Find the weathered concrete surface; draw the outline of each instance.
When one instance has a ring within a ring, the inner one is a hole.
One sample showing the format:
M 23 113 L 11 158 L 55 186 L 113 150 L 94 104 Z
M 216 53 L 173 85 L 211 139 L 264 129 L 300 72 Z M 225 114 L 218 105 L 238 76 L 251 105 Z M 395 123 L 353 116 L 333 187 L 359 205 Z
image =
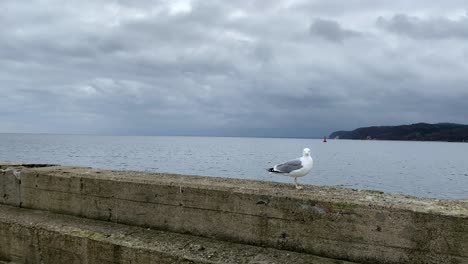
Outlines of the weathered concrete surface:
M 14 171 L 10 169 L 8 170 L 2 170 L 0 166 L 0 169 L 0 183 L 0 203 L 20 207 L 21 205 L 20 180 L 18 176 L 14 174 Z
M 49 212 L 18 208 L 0 205 L 0 262 L 27 263 L 65 263 L 69 264 L 78 263 L 99 264 L 114 263 L 137 264 L 156 263 L 246 263 L 252 264 L 283 263 L 352 264 L 349 262 L 326 259 L 306 254 L 268 248 L 264 248 L 219 241 L 210 239 L 149 229 L 55 214 Z
M 23 207 L 43 210 L 95 219 L 140 226 L 225 240 L 309 253 L 326 257 L 369 263 L 468 263 L 468 200 L 454 201 L 416 198 L 377 192 L 325 187 L 307 186 L 301 191 L 295 190 L 292 185 L 244 180 L 133 172 L 107 171 L 74 167 L 46 167 L 42 168 L 21 168 L 20 201 Z M 1 181 L 8 186 L 13 181 Z M 4 189 L 15 189 L 11 186 Z

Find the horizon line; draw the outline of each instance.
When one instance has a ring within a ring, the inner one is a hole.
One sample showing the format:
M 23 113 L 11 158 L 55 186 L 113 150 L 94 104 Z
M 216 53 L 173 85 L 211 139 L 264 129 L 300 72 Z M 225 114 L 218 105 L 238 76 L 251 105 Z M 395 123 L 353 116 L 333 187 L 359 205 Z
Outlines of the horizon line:
M 189 135 L 191 134 L 183 135 L 163 135 L 165 134 L 156 135 L 120 134 L 96 134 L 88 133 L 90 134 L 84 133 L 44 133 L 40 132 L 36 133 L 32 132 L 0 132 L 0 134 L 5 134 L 28 135 L 41 135 L 60 136 L 58 135 L 67 136 L 104 136 L 127 137 L 213 137 L 236 138 L 275 138 L 282 139 L 280 138 L 289 139 L 322 139 L 322 136 L 317 137 L 315 136 L 310 137 L 290 136 L 244 136 L 240 135 L 236 136 L 220 135 Z M 328 138 L 328 135 L 325 136 Z

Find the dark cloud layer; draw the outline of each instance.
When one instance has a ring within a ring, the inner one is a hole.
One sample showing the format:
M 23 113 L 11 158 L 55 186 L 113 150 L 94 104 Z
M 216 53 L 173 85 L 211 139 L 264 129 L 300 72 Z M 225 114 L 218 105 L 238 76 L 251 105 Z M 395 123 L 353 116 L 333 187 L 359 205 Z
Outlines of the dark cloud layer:
M 335 21 L 322 19 L 317 19 L 311 24 L 310 28 L 311 34 L 316 35 L 333 42 L 341 42 L 346 39 L 349 38 L 357 37 L 361 36 L 361 33 L 351 30 L 343 29 L 340 24 Z
M 0 2 L 0 10 L 5 10 L 0 17 L 0 132 L 91 133 L 103 134 L 269 136 L 320 137 L 333 131 L 361 126 L 421 122 L 454 122 L 467 123 L 468 76 L 467 15 L 463 1 L 394 1 L 390 4 L 378 4 L 374 1 L 289 1 L 263 2 L 241 1 L 234 2 L 185 0 L 167 1 L 75 1 L 35 0 L 26 2 L 7 0 Z
M 429 39 L 433 39 L 437 40 L 451 38 L 468 38 L 468 16 L 466 15 L 456 19 L 452 19 L 443 17 L 420 18 L 416 16 L 411 16 L 404 14 L 398 14 L 390 18 L 379 17 L 377 21 L 377 25 L 393 33 L 404 35 L 414 38 Z

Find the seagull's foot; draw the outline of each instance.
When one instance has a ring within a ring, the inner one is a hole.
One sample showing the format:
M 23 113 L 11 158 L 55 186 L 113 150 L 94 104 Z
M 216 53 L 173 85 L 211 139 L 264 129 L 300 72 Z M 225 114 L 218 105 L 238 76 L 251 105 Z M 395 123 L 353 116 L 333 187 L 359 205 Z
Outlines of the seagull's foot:
M 298 185 L 294 186 L 297 188 L 295 189 L 302 190 L 303 188 L 303 187 Z

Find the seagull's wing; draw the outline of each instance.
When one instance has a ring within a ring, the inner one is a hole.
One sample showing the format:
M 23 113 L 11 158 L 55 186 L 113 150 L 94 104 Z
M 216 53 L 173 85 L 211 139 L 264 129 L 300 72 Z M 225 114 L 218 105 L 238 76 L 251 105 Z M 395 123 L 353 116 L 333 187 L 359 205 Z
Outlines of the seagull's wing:
M 297 159 L 290 161 L 280 164 L 274 166 L 274 172 L 285 173 L 289 173 L 296 170 L 300 169 L 303 167 L 302 162 L 300 159 Z

